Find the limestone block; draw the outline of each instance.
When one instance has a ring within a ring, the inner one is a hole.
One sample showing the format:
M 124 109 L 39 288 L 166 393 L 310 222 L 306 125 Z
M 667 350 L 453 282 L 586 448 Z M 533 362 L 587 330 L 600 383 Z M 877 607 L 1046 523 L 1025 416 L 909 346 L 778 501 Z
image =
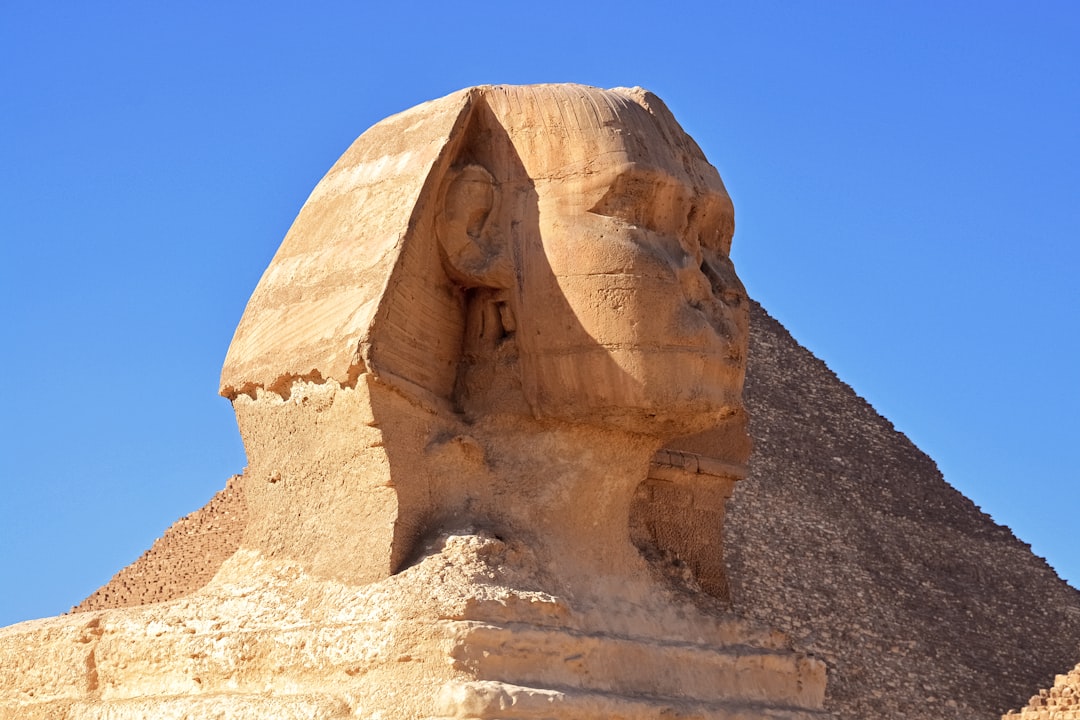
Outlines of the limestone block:
M 659 715 L 693 718 L 823 718 L 824 664 L 792 651 L 784 638 L 727 614 L 701 610 L 689 598 L 658 588 L 629 602 L 594 603 L 533 589 L 545 581 L 529 548 L 475 535 L 441 537 L 416 565 L 384 581 L 358 586 L 320 579 L 246 549 L 238 552 L 207 587 L 182 599 L 143 607 L 94 612 L 12 626 L 0 646 L 6 684 L 0 698 L 0 718 L 51 718 L 220 717 L 235 718 L 274 717 L 594 717 L 653 718 Z M 34 647 L 33 656 L 53 663 L 36 675 L 28 664 L 14 665 L 12 648 Z M 83 654 L 69 654 L 72 643 L 87 647 Z
M 1040 720 L 1044 717 L 1053 720 L 1072 720 L 1080 717 L 1080 665 L 1067 673 L 1055 675 L 1053 687 L 1041 690 L 1031 698 L 1026 707 L 1016 711 L 1010 711 L 1001 717 L 1005 720 Z

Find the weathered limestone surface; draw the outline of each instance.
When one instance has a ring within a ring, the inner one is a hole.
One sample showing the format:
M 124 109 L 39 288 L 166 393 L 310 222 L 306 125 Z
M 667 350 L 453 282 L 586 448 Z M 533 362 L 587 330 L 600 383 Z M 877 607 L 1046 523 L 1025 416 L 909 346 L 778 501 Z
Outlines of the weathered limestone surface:
M 1053 687 L 1041 690 L 1031 698 L 1027 706 L 1018 711 L 1009 711 L 1001 720 L 1080 720 L 1080 665 L 1077 665 L 1071 672 L 1055 676 Z
M 91 718 L 179 717 L 588 718 L 823 719 L 825 663 L 793 649 L 784 635 L 730 614 L 720 530 L 726 500 L 744 471 L 750 447 L 742 403 L 749 302 L 728 257 L 733 228 L 732 205 L 716 171 L 656 97 L 642 90 L 565 86 L 471 88 L 390 118 L 361 136 L 314 190 L 248 303 L 222 372 L 222 393 L 232 401 L 250 462 L 242 478 L 245 516 L 238 548 L 203 587 L 186 594 L 199 572 L 144 596 L 166 602 L 123 608 L 158 569 L 150 556 L 117 582 L 125 591 L 95 604 L 110 608 L 17 625 L 0 632 L 0 717 Z M 197 542 L 164 546 L 162 556 Z
M 722 534 L 725 506 L 736 481 L 745 477 L 746 468 L 690 452 L 663 449 L 652 460 L 647 480 L 636 490 L 631 513 L 631 538 L 643 552 L 678 556 L 680 567 L 671 571 L 692 576 L 694 582 L 715 598 L 728 599 L 728 587 L 722 549 Z M 119 571 L 110 581 L 70 610 L 74 613 L 134 606 L 179 599 L 207 585 L 223 563 L 239 548 L 248 515 L 241 476 L 234 476 L 204 507 L 178 520 L 136 561 Z M 667 498 L 657 502 L 657 495 Z
M 403 568 L 424 536 L 455 525 L 475 523 L 500 534 L 522 534 L 565 578 L 574 574 L 593 591 L 603 579 L 634 576 L 641 559 L 628 540 L 629 508 L 651 457 L 666 439 L 710 429 L 714 455 L 741 466 L 748 451 L 741 400 L 747 341 L 747 300 L 728 256 L 733 228 L 732 204 L 718 174 L 658 99 L 641 89 L 604 91 L 580 86 L 493 87 L 470 89 L 391 117 L 361 136 L 315 188 L 253 294 L 226 358 L 221 392 L 232 400 L 249 459 L 246 493 L 251 518 L 243 545 L 298 561 L 312 572 L 348 582 L 376 582 Z
M 0 649 L 22 648 L 0 655 L 0 717 L 57 719 L 174 717 L 283 718 L 422 718 L 668 717 L 712 719 L 775 718 L 809 720 L 820 715 L 799 708 L 821 704 L 825 670 L 820 662 L 786 651 L 784 638 L 728 616 L 705 612 L 672 596 L 651 606 L 613 604 L 586 614 L 577 611 L 572 600 L 527 588 L 538 583 L 529 549 L 482 535 L 453 535 L 436 539 L 421 562 L 382 582 L 352 586 L 312 577 L 297 566 L 270 561 L 247 549 L 233 555 L 209 586 L 183 599 L 135 608 L 89 612 L 20 624 L 0 630 Z

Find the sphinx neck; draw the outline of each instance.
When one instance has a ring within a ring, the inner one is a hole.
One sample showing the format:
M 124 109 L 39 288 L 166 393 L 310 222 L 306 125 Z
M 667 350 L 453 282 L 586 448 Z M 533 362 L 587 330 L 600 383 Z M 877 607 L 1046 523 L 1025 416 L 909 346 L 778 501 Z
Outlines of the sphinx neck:
M 634 493 L 647 476 L 649 463 L 661 442 L 656 438 L 613 429 L 577 424 L 542 422 L 522 418 L 493 416 L 472 428 L 485 453 L 484 491 L 476 494 L 484 499 L 473 504 L 480 515 L 490 518 L 497 533 L 523 542 L 531 549 L 542 569 L 548 569 L 577 594 L 602 594 L 619 591 L 635 578 L 643 580 L 649 575 L 644 561 L 630 539 L 630 511 Z

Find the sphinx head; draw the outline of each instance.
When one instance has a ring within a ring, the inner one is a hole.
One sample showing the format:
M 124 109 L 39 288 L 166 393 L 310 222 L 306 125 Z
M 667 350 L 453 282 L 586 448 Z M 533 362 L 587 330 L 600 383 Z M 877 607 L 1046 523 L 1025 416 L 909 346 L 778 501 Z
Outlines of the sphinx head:
M 502 368 L 513 367 L 529 409 L 538 417 L 606 425 L 666 437 L 701 430 L 740 406 L 747 334 L 745 294 L 728 258 L 733 226 L 733 208 L 718 174 L 657 99 L 643 91 L 558 86 L 489 89 L 474 120 L 478 128 L 465 131 L 456 161 L 445 175 L 437 203 L 439 248 L 451 278 L 466 290 L 466 341 L 456 391 L 459 408 L 476 413 L 498 411 L 510 385 L 491 381 Z M 505 146 L 492 153 L 498 135 Z
M 715 169 L 656 97 L 644 91 L 555 85 L 472 88 L 385 119 L 359 138 L 315 188 L 255 290 L 228 351 L 221 392 L 233 400 L 248 456 L 249 544 L 300 558 L 318 571 L 353 581 L 375 580 L 404 566 L 420 539 L 443 527 L 480 526 L 548 548 L 550 557 L 572 555 L 581 528 L 590 527 L 591 568 L 630 568 L 635 562 L 628 529 L 631 499 L 660 443 L 722 423 L 741 431 L 741 394 L 747 342 L 747 299 L 728 257 L 733 228 L 732 204 Z
M 424 401 L 470 417 L 488 414 L 527 414 L 540 419 L 609 426 L 667 438 L 700 430 L 739 409 L 747 339 L 747 303 L 728 256 L 733 228 L 733 208 L 718 174 L 658 99 L 645 91 L 557 85 L 475 88 L 418 107 L 382 122 L 360 137 L 315 190 L 253 295 L 230 350 L 223 374 L 223 393 L 231 396 L 257 388 L 280 389 L 296 378 L 332 378 L 347 384 L 364 372 Z

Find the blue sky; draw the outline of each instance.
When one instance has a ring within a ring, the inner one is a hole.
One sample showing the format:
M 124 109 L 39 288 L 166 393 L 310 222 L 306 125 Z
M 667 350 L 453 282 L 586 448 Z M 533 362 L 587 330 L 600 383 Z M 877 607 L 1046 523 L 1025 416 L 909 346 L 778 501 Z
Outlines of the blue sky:
M 134 559 L 175 519 L 199 507 L 246 463 L 230 407 L 216 392 L 220 365 L 247 298 L 307 194 L 352 139 L 384 116 L 472 84 L 571 81 L 601 86 L 642 85 L 661 95 L 719 169 L 736 204 L 737 229 L 733 257 L 751 293 L 798 338 L 938 462 L 947 479 L 1046 558 L 1074 586 L 1080 583 L 1080 474 L 1077 470 L 1080 338 L 1080 10 L 1070 2 L 666 2 L 399 4 L 365 2 L 85 3 L 6 1 L 0 11 L 0 364 L 5 384 L 0 436 L 0 625 L 65 611 Z

